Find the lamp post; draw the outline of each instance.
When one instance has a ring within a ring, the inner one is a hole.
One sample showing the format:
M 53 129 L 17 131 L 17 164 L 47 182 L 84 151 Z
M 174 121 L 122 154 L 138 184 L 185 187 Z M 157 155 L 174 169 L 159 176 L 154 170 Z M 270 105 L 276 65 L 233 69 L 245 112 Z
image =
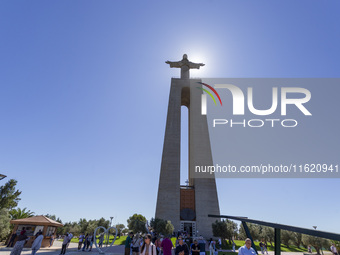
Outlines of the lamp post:
M 0 180 L 1 180 L 7 177 L 6 175 L 0 174 Z

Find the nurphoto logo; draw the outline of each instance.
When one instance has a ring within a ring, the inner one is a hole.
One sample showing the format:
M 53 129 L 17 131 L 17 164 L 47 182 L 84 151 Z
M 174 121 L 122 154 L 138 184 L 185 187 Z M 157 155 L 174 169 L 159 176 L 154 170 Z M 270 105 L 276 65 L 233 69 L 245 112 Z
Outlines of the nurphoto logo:
M 268 116 L 279 111 L 281 116 L 287 116 L 287 105 L 292 105 L 302 112 L 303 115 L 308 116 L 312 116 L 311 112 L 306 107 L 304 104 L 310 101 L 311 97 L 311 93 L 308 89 L 299 87 L 272 87 L 271 98 L 271 106 L 266 109 L 259 109 L 255 108 L 254 103 L 253 87 L 248 87 L 246 97 L 241 88 L 232 84 L 215 84 L 214 87 L 205 83 L 199 83 L 208 88 L 216 95 L 222 107 L 222 101 L 219 94 L 217 93 L 216 89 L 226 89 L 231 93 L 232 99 L 232 116 L 240 116 L 245 115 L 245 106 L 253 115 L 262 116 Z M 297 120 L 293 119 L 266 119 L 253 119 L 247 120 L 245 119 L 240 122 L 236 122 L 231 119 L 213 119 L 213 127 L 220 125 L 225 125 L 229 123 L 231 127 L 237 125 L 253 127 L 261 127 L 265 125 L 265 123 L 271 123 L 271 127 L 275 126 L 274 122 L 280 122 L 282 127 L 296 127 L 298 124 Z M 201 97 L 201 115 L 207 115 L 207 95 L 203 93 Z M 207 93 L 213 100 L 216 106 L 217 104 L 215 98 L 211 92 L 206 89 L 197 87 Z M 293 96 L 300 95 L 297 97 Z

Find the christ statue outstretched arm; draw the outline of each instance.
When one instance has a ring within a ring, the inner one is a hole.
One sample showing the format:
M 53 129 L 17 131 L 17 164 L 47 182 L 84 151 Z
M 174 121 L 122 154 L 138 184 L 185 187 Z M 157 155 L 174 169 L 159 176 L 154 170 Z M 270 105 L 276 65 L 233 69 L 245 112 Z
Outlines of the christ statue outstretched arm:
M 183 57 L 184 58 L 180 61 L 173 61 L 175 62 L 170 61 L 166 61 L 165 63 L 170 65 L 171 68 L 181 68 L 181 79 L 189 79 L 189 70 L 192 69 L 200 69 L 200 67 L 206 65 L 202 63 L 194 63 L 189 61 L 186 54 L 184 54 Z

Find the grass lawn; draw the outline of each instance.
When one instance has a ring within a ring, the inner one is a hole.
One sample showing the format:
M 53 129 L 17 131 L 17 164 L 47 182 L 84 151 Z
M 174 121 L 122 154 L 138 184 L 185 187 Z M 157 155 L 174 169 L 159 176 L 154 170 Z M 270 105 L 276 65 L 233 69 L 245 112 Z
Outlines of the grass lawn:
M 307 249 L 302 248 L 298 248 L 295 246 L 290 246 L 289 248 L 285 247 L 287 246 L 281 245 L 281 251 L 284 252 L 307 252 Z M 244 246 L 244 241 L 242 240 L 235 240 L 236 248 L 236 250 L 242 246 Z M 234 255 L 238 253 L 236 252 L 237 253 L 232 252 L 219 252 L 218 255 Z M 258 252 L 260 253 L 261 249 L 260 250 L 259 242 L 255 242 L 255 245 Z M 267 247 L 268 251 L 274 251 L 274 247 L 271 247 L 269 242 Z M 223 247 L 223 249 L 232 250 L 232 245 L 229 245 L 229 244 L 225 247 Z M 176 238 L 174 237 L 172 237 L 171 240 L 175 248 Z M 207 254 L 209 254 L 209 250 L 207 248 L 206 253 Z
M 125 244 L 125 239 L 126 241 L 127 236 L 121 236 L 121 237 L 116 239 L 114 243 L 114 245 L 120 245 Z M 73 243 L 78 243 L 79 241 L 79 239 L 77 238 L 72 238 L 71 241 Z M 114 238 L 111 236 L 110 235 L 110 240 L 108 241 L 112 242 Z M 99 235 L 97 238 L 97 244 L 99 241 Z M 104 246 L 106 244 L 105 240 L 104 242 Z
M 218 255 L 237 255 L 238 253 L 237 252 L 233 253 L 235 252 L 218 252 Z
M 288 249 L 285 245 L 281 244 L 281 251 L 284 252 L 307 252 L 307 249 L 303 248 L 299 248 L 295 246 L 291 245 Z M 244 241 L 242 240 L 236 240 L 234 241 L 236 245 L 236 250 L 242 246 L 244 246 Z M 273 247 L 270 246 L 270 243 L 267 243 L 268 246 L 267 247 L 268 251 L 274 251 L 274 246 Z M 259 245 L 259 242 L 255 242 L 255 244 L 257 251 L 261 251 L 261 249 Z M 232 250 L 232 245 L 228 244 L 225 249 L 227 249 Z M 273 246 L 274 244 L 273 242 Z M 233 252 L 232 254 L 234 254 Z M 223 255 L 225 255 L 224 253 Z

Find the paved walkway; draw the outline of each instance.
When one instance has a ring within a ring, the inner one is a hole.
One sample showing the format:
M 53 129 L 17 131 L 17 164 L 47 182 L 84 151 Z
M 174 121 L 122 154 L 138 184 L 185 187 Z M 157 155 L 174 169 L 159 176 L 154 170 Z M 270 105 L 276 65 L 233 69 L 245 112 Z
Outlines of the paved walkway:
M 76 243 L 70 243 L 66 253 L 66 255 L 96 255 L 100 253 L 97 250 L 94 245 L 91 252 L 86 251 L 82 252 L 77 250 L 78 244 Z M 41 248 L 37 253 L 37 255 L 59 255 L 62 246 L 62 242 L 56 240 L 51 248 Z M 105 255 L 120 255 L 124 254 L 124 245 L 117 245 L 106 249 L 105 251 Z M 10 255 L 12 248 L 8 248 L 3 246 L 1 247 L 0 245 L 0 255 Z M 282 255 L 303 255 L 303 253 L 301 252 L 281 252 Z M 24 248 L 21 254 L 24 255 L 30 255 L 32 250 L 28 248 Z M 268 251 L 269 255 L 274 255 L 274 251 Z M 331 255 L 331 252 L 324 252 L 324 255 Z M 222 250 L 222 252 L 231 252 L 231 250 Z M 316 255 L 314 254 L 316 253 L 312 254 L 310 255 Z M 261 253 L 258 254 L 261 255 Z
M 49 248 L 43 248 L 39 249 L 36 255 L 59 255 L 61 250 L 62 244 L 62 243 L 63 242 L 55 240 L 53 246 Z M 78 244 L 76 243 L 70 243 L 68 248 L 66 252 L 66 255 L 90 255 L 99 254 L 99 253 L 93 244 L 92 252 L 86 251 L 78 251 Z M 117 245 L 109 248 L 105 250 L 105 254 L 108 255 L 120 255 L 124 254 L 124 246 L 122 245 Z M 1 247 L 0 248 L 0 255 L 9 255 L 12 249 L 13 248 L 8 248 L 3 246 Z M 31 253 L 31 249 L 29 248 L 24 248 L 21 254 L 22 255 L 30 255 Z

